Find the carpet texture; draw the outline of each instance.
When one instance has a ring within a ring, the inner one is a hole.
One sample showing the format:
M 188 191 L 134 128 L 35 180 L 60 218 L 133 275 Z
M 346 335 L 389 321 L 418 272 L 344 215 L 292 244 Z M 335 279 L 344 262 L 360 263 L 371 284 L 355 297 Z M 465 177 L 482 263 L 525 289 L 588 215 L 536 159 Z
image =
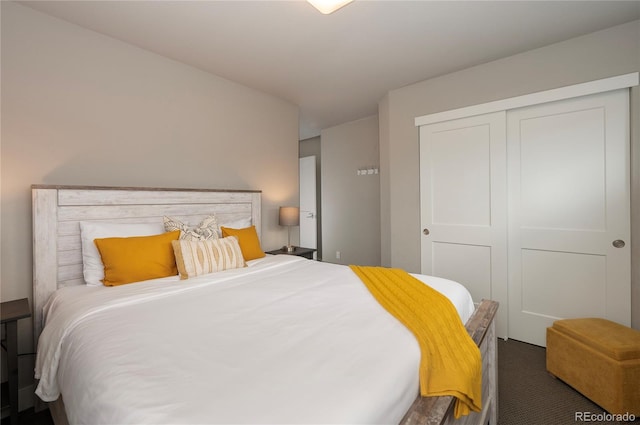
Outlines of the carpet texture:
M 498 339 L 499 425 L 537 425 L 602 424 L 619 424 L 624 422 L 593 420 L 598 415 L 606 414 L 603 409 L 560 380 L 553 377 L 546 371 L 546 352 L 545 348 L 516 341 Z M 633 423 L 640 423 L 639 417 Z

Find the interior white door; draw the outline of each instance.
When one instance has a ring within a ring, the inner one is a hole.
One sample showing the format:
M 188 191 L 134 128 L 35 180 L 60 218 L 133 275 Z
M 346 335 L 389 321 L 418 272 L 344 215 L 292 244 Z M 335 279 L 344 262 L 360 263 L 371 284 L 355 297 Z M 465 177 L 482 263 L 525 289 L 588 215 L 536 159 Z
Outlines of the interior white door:
M 300 246 L 310 248 L 317 249 L 317 220 L 316 185 L 316 156 L 307 156 L 299 159 L 299 174 L 300 182 L 299 186 L 300 212 Z M 317 258 L 316 253 L 314 253 L 314 258 Z
M 507 118 L 508 160 L 509 236 L 509 337 L 542 346 L 546 346 L 545 329 L 558 319 L 580 317 L 603 317 L 626 325 L 630 324 L 630 202 L 628 93 L 626 89 L 508 111 Z
M 505 304 L 507 300 L 506 173 L 506 130 L 505 111 L 421 126 L 420 131 L 420 180 L 422 237 L 421 242 L 421 263 L 422 273 L 451 279 L 462 283 L 470 292 L 476 304 L 483 298 L 496 300 Z M 501 308 L 498 312 L 497 331 L 499 336 L 506 337 L 508 314 Z

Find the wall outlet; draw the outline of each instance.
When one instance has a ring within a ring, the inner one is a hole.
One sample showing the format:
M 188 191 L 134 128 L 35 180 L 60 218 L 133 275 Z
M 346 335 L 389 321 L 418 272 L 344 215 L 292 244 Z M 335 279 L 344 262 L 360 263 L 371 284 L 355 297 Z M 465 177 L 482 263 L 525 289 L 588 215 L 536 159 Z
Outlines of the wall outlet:
M 341 253 L 340 251 L 336 251 L 336 259 L 340 259 L 341 257 Z

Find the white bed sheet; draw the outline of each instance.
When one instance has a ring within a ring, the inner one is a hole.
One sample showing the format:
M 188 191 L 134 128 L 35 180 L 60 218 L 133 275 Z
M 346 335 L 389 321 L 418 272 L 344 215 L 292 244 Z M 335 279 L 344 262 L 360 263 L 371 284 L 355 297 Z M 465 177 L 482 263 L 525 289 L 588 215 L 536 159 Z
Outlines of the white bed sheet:
M 44 401 L 52 401 L 62 394 L 71 424 L 333 423 L 398 423 L 418 393 L 419 346 L 411 333 L 379 305 L 349 267 L 281 255 L 254 262 L 249 268 L 230 270 L 183 281 L 174 277 L 115 287 L 70 287 L 56 291 L 45 307 L 46 324 L 39 341 L 35 377 L 40 379 L 36 392 Z M 460 284 L 439 278 L 414 275 L 451 299 L 465 323 L 475 309 L 469 292 Z

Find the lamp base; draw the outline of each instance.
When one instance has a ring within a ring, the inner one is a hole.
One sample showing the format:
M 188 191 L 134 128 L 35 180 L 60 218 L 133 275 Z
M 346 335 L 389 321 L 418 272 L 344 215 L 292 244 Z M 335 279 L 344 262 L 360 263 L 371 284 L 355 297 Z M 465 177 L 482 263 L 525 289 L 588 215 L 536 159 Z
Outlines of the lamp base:
M 283 246 L 282 250 L 287 252 L 290 253 L 295 251 L 296 247 L 291 245 L 286 245 L 288 246 Z

